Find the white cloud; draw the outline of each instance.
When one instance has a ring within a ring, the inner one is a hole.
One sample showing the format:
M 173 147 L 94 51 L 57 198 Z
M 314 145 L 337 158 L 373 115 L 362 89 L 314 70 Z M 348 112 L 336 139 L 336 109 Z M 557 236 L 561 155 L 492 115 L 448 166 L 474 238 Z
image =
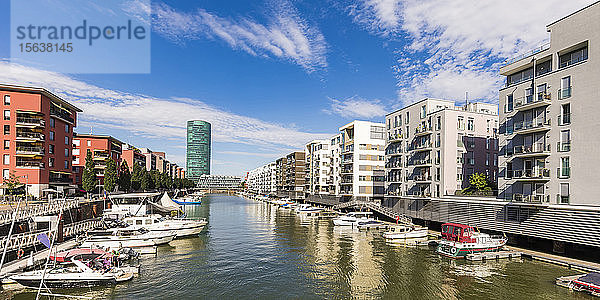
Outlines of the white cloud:
M 339 115 L 346 118 L 365 118 L 369 119 L 386 115 L 385 107 L 380 100 L 368 100 L 355 96 L 344 100 L 339 100 L 330 98 L 331 104 L 329 109 L 323 110 L 327 113 Z
M 278 153 L 261 152 L 259 153 L 255 152 L 237 151 L 219 151 L 218 153 L 222 154 L 233 155 L 253 156 L 257 157 L 272 158 L 274 159 L 282 156 L 288 152 L 294 151 L 292 150 L 284 152 Z
M 351 14 L 356 22 L 375 34 L 386 36 L 397 40 L 401 37 L 407 38 L 405 47 L 397 51 L 398 62 L 394 67 L 399 88 L 399 99 L 404 105 L 426 96 L 464 100 L 465 91 L 469 92 L 470 98 L 497 102 L 497 91 L 503 80 L 496 71 L 502 61 L 519 53 L 527 51 L 547 41 L 548 36 L 544 26 L 595 1 L 596 0 L 575 0 L 571 1 L 553 0 L 507 0 L 501 1 L 445 0 L 358 0 L 352 6 Z
M 309 73 L 327 67 L 326 55 L 327 49 L 327 44 L 323 35 L 318 29 L 301 18 L 298 12 L 290 3 L 281 1 L 274 8 L 268 24 L 264 25 L 248 18 L 224 18 L 201 9 L 193 13 L 179 12 L 165 4 L 157 4 L 153 6 L 153 30 L 167 38 L 179 43 L 189 40 L 199 39 L 206 37 L 224 40 L 231 48 L 242 50 L 254 56 L 263 56 L 280 58 L 298 64 Z
M 167 99 L 106 89 L 77 80 L 62 74 L 32 68 L 0 61 L 0 83 L 44 87 L 79 107 L 84 111 L 79 117 L 82 125 L 92 125 L 96 128 L 115 129 L 124 130 L 148 138 L 180 140 L 184 144 L 186 133 L 186 121 L 192 119 L 201 119 L 212 123 L 212 137 L 214 142 L 224 142 L 263 146 L 274 149 L 302 148 L 307 141 L 318 138 L 328 138 L 330 134 L 319 134 L 304 132 L 294 128 L 262 121 L 254 118 L 233 113 L 214 107 L 198 100 L 183 98 L 171 98 Z

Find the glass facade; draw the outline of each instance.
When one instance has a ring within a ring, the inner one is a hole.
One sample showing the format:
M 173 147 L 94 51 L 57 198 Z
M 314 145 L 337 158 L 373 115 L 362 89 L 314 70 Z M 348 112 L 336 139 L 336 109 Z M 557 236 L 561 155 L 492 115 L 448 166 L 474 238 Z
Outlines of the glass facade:
M 187 137 L 186 170 L 186 178 L 194 181 L 198 181 L 201 175 L 210 175 L 211 145 L 211 124 L 205 121 L 197 120 L 191 120 L 187 122 Z

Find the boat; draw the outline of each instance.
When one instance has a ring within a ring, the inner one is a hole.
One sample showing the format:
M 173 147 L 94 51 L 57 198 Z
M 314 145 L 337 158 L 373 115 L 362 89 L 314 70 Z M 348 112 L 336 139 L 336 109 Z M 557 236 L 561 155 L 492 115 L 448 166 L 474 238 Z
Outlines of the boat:
M 386 239 L 390 240 L 401 239 L 413 239 L 426 238 L 428 235 L 428 229 L 423 227 L 407 226 L 401 225 L 397 225 L 391 227 L 389 231 L 383 233 L 382 236 Z
M 485 252 L 491 252 L 500 251 L 507 242 L 507 238 L 503 236 L 491 236 L 491 235 L 479 232 L 476 228 L 467 225 L 452 223 L 442 224 L 442 238 L 439 243 L 437 249 L 437 253 L 452 258 L 465 258 L 466 254 Z
M 186 197 L 172 199 L 172 201 L 180 205 L 201 205 L 202 201 L 201 202 L 201 197 L 190 196 L 186 196 Z
M 270 201 L 272 204 L 280 206 L 288 203 L 292 202 L 290 198 L 280 198 L 282 199 L 278 199 Z
M 76 248 L 68 250 L 59 252 L 50 256 L 50 260 L 58 262 L 68 262 L 74 259 L 84 262 L 88 262 L 93 260 L 107 258 L 115 257 L 122 261 L 125 261 L 139 256 L 139 253 L 134 250 L 130 248 L 124 248 L 117 250 L 113 252 L 108 252 L 102 249 L 96 248 Z
M 175 218 L 173 219 L 164 217 L 160 215 L 152 214 L 154 215 L 136 216 L 125 217 L 123 220 L 131 230 L 137 230 L 143 228 L 148 230 L 151 232 L 175 232 L 177 238 L 196 235 L 202 232 L 207 223 L 206 219 L 191 219 Z
M 133 248 L 157 246 L 168 243 L 174 239 L 176 235 L 176 233 L 172 231 L 156 232 L 151 232 L 144 229 L 132 230 L 126 230 L 119 228 L 109 235 L 102 235 L 90 236 L 85 239 L 80 246 L 82 248 L 98 248 L 116 250 L 123 248 Z
M 556 284 L 576 291 L 588 293 L 595 296 L 600 296 L 600 273 L 596 272 L 590 272 L 592 273 L 560 277 L 556 279 Z
M 70 263 L 60 264 L 44 273 L 44 270 L 37 270 L 11 276 L 11 279 L 24 286 L 32 288 L 39 288 L 42 277 L 44 278 L 43 282 L 45 287 L 50 288 L 75 288 L 113 285 L 119 282 L 130 280 L 135 275 L 131 271 L 115 267 L 105 266 L 97 270 L 91 268 L 79 260 L 72 260 Z
M 372 216 L 372 212 L 350 212 L 333 220 L 334 225 L 339 226 L 357 226 L 357 223 L 359 220 L 365 222 L 371 220 L 375 220 L 370 216 Z
M 372 219 L 364 221 L 362 220 L 357 221 L 357 225 L 356 226 L 360 229 L 374 229 L 379 228 L 385 225 L 383 222 Z
M 295 209 L 296 212 L 299 213 L 319 213 L 325 209 L 317 207 L 312 206 L 309 204 L 299 204 Z

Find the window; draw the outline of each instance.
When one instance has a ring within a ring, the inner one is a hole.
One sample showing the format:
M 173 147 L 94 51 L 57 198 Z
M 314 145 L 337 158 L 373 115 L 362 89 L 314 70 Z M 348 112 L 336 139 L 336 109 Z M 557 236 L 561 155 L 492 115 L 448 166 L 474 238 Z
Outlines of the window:
M 521 82 L 533 78 L 533 68 L 528 68 L 528 69 L 521 71 L 511 75 L 508 75 L 506 84 L 507 86 Z
M 3 164 L 5 165 L 9 165 L 10 163 L 10 155 L 6 154 L 4 154 L 3 157 Z
M 571 87 L 571 78 L 572 77 L 568 76 L 561 79 L 561 88 L 559 91 L 559 99 L 565 99 L 571 97 L 572 88 Z
M 50 156 L 49 161 L 49 167 L 54 167 L 54 158 L 51 158 Z
M 441 116 L 438 116 L 436 119 L 436 130 L 441 130 Z
M 69 137 L 67 136 L 66 135 L 64 141 L 65 145 L 69 145 Z
M 546 84 L 542 84 L 537 86 L 537 100 L 539 101 L 543 101 L 547 95 L 547 86 Z
M 75 147 L 79 147 L 80 145 L 80 140 L 74 139 L 73 142 L 73 146 Z M 336 139 L 332 140 L 332 145 L 334 144 L 334 140 Z
M 561 183 L 560 186 L 559 203 L 562 204 L 568 204 L 569 202 L 569 195 L 570 197 L 569 188 L 569 183 Z
M 66 151 L 64 151 L 65 157 L 67 157 L 69 156 L 69 149 L 67 148 L 63 149 Z
M 87 143 L 86 143 L 88 147 L 91 147 L 91 141 L 89 140 L 88 139 Z
M 568 103 L 566 104 L 561 105 L 561 113 L 559 116 L 559 125 L 567 125 L 571 123 L 570 116 L 570 104 Z
M 438 168 L 436 168 L 436 181 L 440 181 L 441 177 L 441 170 L 438 166 Z
M 421 111 L 420 118 L 422 119 L 426 117 L 427 110 L 426 109 L 426 105 L 424 105 L 421 107 Z
M 458 120 L 457 125 L 457 129 L 462 130 L 466 129 L 465 128 L 464 122 L 464 118 L 463 117 L 459 117 Z
M 469 131 L 474 131 L 474 119 L 468 119 L 467 127 Z
M 49 154 L 54 154 L 54 152 L 55 146 L 52 144 L 50 144 L 49 147 Z
M 8 179 L 10 176 L 10 170 L 8 169 L 3 169 L 3 177 L 4 179 Z
M 55 132 L 51 131 L 49 133 L 49 138 L 52 142 L 53 141 L 55 140 L 54 133 Z
M 4 105 L 10 105 L 11 100 L 11 96 L 9 95 L 5 95 L 4 98 Z
M 80 149 L 73 149 L 72 151 L 72 155 L 80 155 Z
M 435 163 L 439 165 L 440 164 L 441 156 L 441 151 L 439 150 L 436 151 Z
M 436 135 L 435 145 L 436 147 L 440 147 L 441 145 L 441 135 L 442 134 L 438 133 Z
M 4 134 L 6 135 L 10 134 L 10 125 L 4 125 Z
M 4 149 L 6 150 L 10 149 L 10 140 L 4 140 Z
M 561 157 L 561 166 L 559 170 L 559 178 L 569 178 L 570 176 L 570 164 L 569 157 Z
M 64 169 L 68 169 L 69 167 L 69 162 L 70 161 L 66 160 L 64 162 Z
M 525 91 L 525 99 L 526 99 L 525 103 L 531 103 L 533 100 L 533 88 L 526 88 Z
M 551 59 L 540 63 L 538 63 L 536 64 L 536 68 L 535 73 L 536 73 L 536 77 L 539 76 L 543 75 L 551 71 L 552 71 L 552 61 Z
M 490 153 L 486 153 L 486 158 L 485 165 L 488 166 L 490 165 Z
M 514 106 L 514 98 L 512 94 L 508 94 L 510 95 L 507 95 L 507 99 L 506 112 L 510 112 L 513 111 Z
M 55 127 L 55 120 L 54 118 L 50 118 L 50 127 L 53 128 Z
M 4 110 L 4 120 L 10 120 L 10 110 Z
M 582 61 L 587 60 L 588 56 L 588 50 L 587 46 L 584 47 L 559 56 L 559 68 L 564 68 L 566 67 Z
M 69 128 L 70 128 L 69 124 L 65 124 L 65 132 L 68 133 L 69 133 Z
M 560 136 L 560 140 L 558 146 L 558 151 L 561 152 L 565 152 L 570 151 L 570 130 L 562 130 Z

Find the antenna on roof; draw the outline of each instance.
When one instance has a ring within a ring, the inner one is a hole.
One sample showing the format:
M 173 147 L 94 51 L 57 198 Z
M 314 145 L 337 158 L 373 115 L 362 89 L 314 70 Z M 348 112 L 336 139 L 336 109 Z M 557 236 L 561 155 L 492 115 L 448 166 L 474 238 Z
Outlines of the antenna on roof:
M 468 92 L 467 90 L 465 93 L 465 101 L 467 107 L 469 103 Z

